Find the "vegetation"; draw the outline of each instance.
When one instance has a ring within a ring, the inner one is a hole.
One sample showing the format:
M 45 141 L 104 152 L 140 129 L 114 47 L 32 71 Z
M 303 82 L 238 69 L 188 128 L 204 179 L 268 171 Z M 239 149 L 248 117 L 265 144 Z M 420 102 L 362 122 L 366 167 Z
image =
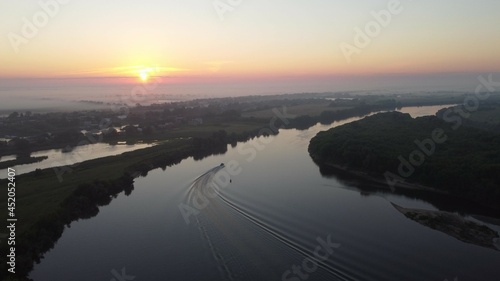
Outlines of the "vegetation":
M 19 157 L 19 155 L 16 159 L 7 161 L 0 162 L 0 169 L 6 169 L 10 167 L 12 167 L 16 165 L 21 165 L 35 163 L 42 161 L 48 158 L 47 156 L 31 157 L 33 156 L 23 156 Z
M 464 114 L 467 118 L 461 118 L 464 126 L 479 128 L 496 132 L 500 132 L 500 101 L 492 101 L 488 100 L 488 103 L 484 102 L 480 104 L 476 111 L 471 114 Z M 454 107 L 446 109 L 440 110 L 437 114 L 441 119 L 450 118 L 449 112 L 468 112 L 464 107 L 464 105 L 459 105 Z
M 316 117 L 320 115 L 323 111 L 337 111 L 352 108 L 356 104 L 346 104 L 345 106 L 341 106 L 331 107 L 331 101 L 323 99 L 312 99 L 305 102 L 300 102 L 291 103 L 287 107 L 287 113 L 291 115 L 300 116 L 308 115 L 309 116 Z M 266 118 L 271 118 L 275 115 L 272 110 L 266 109 L 259 110 L 248 111 L 242 114 L 243 117 Z
M 336 165 L 348 170 L 360 170 L 373 177 L 384 179 L 387 171 L 399 179 L 428 186 L 470 199 L 498 210 L 500 195 L 500 134 L 465 126 L 454 130 L 452 124 L 433 116 L 424 117 L 413 119 L 407 114 L 396 112 L 379 114 L 320 133 L 311 140 L 309 147 L 309 152 L 315 162 L 321 165 Z M 433 140 L 439 135 L 438 142 Z

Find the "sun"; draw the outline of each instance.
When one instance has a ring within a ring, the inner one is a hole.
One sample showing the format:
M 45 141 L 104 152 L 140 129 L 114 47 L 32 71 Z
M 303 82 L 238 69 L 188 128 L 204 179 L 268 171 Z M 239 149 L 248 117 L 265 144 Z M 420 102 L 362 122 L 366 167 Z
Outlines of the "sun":
M 146 82 L 148 81 L 150 76 L 149 73 L 149 69 L 144 69 L 139 72 L 139 76 L 142 82 Z

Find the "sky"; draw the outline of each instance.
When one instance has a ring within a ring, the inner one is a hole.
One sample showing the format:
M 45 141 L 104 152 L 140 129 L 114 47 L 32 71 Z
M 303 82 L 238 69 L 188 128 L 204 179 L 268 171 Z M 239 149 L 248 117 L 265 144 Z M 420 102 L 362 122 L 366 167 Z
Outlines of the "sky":
M 128 0 L 113 1 L 95 0 L 1 0 L 0 5 L 0 81 L 4 85 L 49 78 L 53 81 L 66 81 L 77 84 L 147 82 L 154 77 L 161 77 L 163 82 L 190 85 L 238 85 L 261 85 L 264 93 L 266 84 L 276 92 L 292 91 L 295 84 L 298 91 L 336 91 L 335 84 L 329 81 L 349 81 L 353 88 L 360 87 L 385 87 L 399 77 L 406 81 L 415 76 L 414 86 L 437 75 L 459 83 L 465 74 L 471 77 L 479 73 L 500 73 L 500 0 L 469 1 L 463 0 L 366 0 L 350 1 L 328 0 L 153 0 L 136 1 Z M 375 83 L 373 77 L 380 77 Z

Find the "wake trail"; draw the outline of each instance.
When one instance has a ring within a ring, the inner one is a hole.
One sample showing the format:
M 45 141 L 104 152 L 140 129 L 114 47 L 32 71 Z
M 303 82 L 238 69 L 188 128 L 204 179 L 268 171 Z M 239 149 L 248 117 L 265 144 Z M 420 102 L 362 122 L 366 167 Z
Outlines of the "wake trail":
M 223 195 L 219 194 L 221 200 L 245 218 L 275 239 L 292 250 L 296 252 L 305 257 L 308 257 L 316 261 L 318 265 L 340 280 L 353 280 L 344 275 L 344 273 L 331 266 L 324 262 L 313 257 L 311 249 L 296 242 L 292 240 L 287 237 L 277 229 L 266 223 L 254 216 L 250 214 L 235 204 L 231 202 Z
M 276 262 L 277 254 L 256 241 L 255 235 L 250 235 L 248 229 L 244 229 L 244 223 L 241 222 L 241 218 L 272 238 L 286 248 L 304 257 L 308 257 L 315 260 L 321 268 L 339 280 L 354 280 L 325 261 L 317 260 L 313 257 L 311 249 L 287 237 L 283 232 L 254 215 L 245 210 L 240 206 L 226 197 L 220 188 L 212 188 L 217 197 L 211 199 L 207 209 L 201 211 L 205 216 L 196 219 L 197 223 L 202 235 L 219 266 L 220 270 L 228 280 L 235 280 L 234 278 L 241 275 L 242 273 L 233 272 L 234 268 L 229 265 L 229 261 L 239 257 L 238 253 L 244 252 L 249 255 L 259 252 L 259 259 L 263 259 L 263 253 L 267 253 L 270 258 L 268 262 Z M 225 168 L 224 166 L 218 166 L 209 170 L 194 180 L 189 189 L 188 194 L 188 199 L 193 200 L 199 194 L 205 190 L 214 186 L 214 178 L 218 172 Z M 262 271 L 262 266 L 258 266 L 246 264 L 243 265 L 239 264 L 239 271 L 244 271 L 247 278 L 250 271 L 255 275 L 255 267 Z M 222 244 L 213 241 L 221 239 L 221 235 L 225 237 L 234 247 L 236 244 L 236 253 L 232 250 L 228 249 L 228 243 Z M 241 240 L 247 238 L 245 242 L 236 241 L 235 237 Z M 246 271 L 240 266 L 249 267 Z M 225 258 L 223 252 L 227 252 L 228 256 Z M 228 212 L 228 208 L 236 212 Z M 240 234 L 238 236 L 234 235 L 236 233 Z
M 210 208 L 203 208 L 196 217 L 195 221 L 202 238 L 206 243 L 212 257 L 216 262 L 218 271 L 225 280 L 241 280 L 241 277 L 248 278 L 244 280 L 259 280 L 258 276 L 254 276 L 258 269 L 250 264 L 241 261 L 239 257 L 241 256 L 234 247 L 230 247 L 228 241 L 231 238 L 224 226 L 219 223 L 214 217 L 215 216 L 222 218 L 226 215 L 222 212 L 217 212 L 217 214 L 213 215 Z M 224 168 L 224 166 L 218 166 L 209 170 L 194 180 L 189 186 L 187 196 L 190 203 L 198 199 L 203 195 L 204 197 L 210 188 L 213 195 L 219 196 L 217 189 L 213 187 L 215 174 Z M 207 206 L 213 207 L 216 203 L 213 199 L 216 198 L 212 195 Z

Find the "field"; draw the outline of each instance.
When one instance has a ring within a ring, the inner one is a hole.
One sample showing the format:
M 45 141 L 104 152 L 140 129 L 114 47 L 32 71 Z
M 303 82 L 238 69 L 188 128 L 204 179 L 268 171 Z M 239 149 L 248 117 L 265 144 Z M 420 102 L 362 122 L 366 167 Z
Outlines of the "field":
M 495 125 L 500 124 L 500 105 L 496 104 L 498 105 L 484 105 L 470 115 L 469 119 L 472 121 L 491 124 L 491 125 Z
M 313 117 L 318 116 L 324 111 L 337 111 L 347 109 L 352 107 L 329 107 L 331 101 L 322 101 L 317 103 L 304 104 L 293 106 L 287 106 L 286 109 L 287 114 L 297 116 L 295 117 L 306 115 Z M 242 116 L 247 117 L 264 118 L 269 119 L 277 115 L 273 111 L 273 109 L 266 109 L 264 110 L 252 111 L 243 113 Z
M 208 137 L 214 132 L 221 130 L 225 130 L 229 134 L 233 133 L 237 134 L 262 128 L 263 126 L 268 125 L 264 122 L 260 122 L 263 120 L 248 121 L 242 120 L 236 120 L 238 121 L 230 122 L 226 121 L 218 123 L 206 123 L 202 125 L 196 126 L 185 126 L 169 131 L 167 134 L 168 137 L 178 138 L 181 137 Z

